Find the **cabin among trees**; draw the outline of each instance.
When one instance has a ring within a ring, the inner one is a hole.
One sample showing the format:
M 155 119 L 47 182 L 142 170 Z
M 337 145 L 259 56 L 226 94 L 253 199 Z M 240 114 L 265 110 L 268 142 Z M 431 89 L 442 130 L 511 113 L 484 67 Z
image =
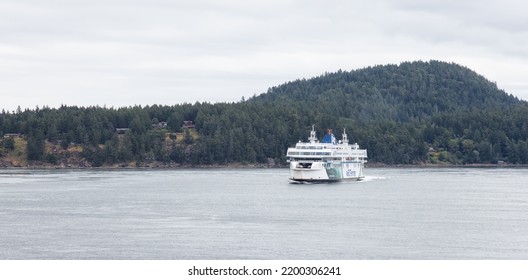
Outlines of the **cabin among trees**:
M 3 135 L 3 138 L 19 138 L 23 136 L 19 133 L 7 133 Z
M 125 134 L 128 130 L 129 132 L 129 128 L 116 128 L 115 130 L 117 134 Z
M 164 129 L 168 127 L 168 123 L 166 122 L 157 122 L 152 124 L 152 128 L 157 129 Z
M 186 129 L 193 128 L 195 128 L 195 124 L 194 126 L 193 121 L 187 120 L 185 121 L 183 121 L 183 123 L 182 127 Z

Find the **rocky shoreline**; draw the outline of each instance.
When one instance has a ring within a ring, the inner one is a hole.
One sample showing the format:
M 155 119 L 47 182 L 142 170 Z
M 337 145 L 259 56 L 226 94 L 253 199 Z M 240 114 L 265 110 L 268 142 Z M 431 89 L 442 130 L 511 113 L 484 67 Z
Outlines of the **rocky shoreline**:
M 134 162 L 113 164 L 109 165 L 107 164 L 99 166 L 93 166 L 89 163 L 84 161 L 83 162 L 63 164 L 53 164 L 41 162 L 29 162 L 22 164 L 0 163 L 0 169 L 185 169 L 218 168 L 285 168 L 289 166 L 272 163 L 270 164 L 254 163 L 240 163 L 218 164 L 210 164 L 206 165 L 204 164 L 196 165 L 186 164 L 168 163 L 156 162 L 140 163 Z
M 256 168 L 260 169 L 271 168 L 288 168 L 288 164 L 278 164 L 274 162 L 266 163 L 240 163 L 218 164 L 202 164 L 198 165 L 156 162 L 139 162 L 122 163 L 109 165 L 93 166 L 88 162 L 83 161 L 81 162 L 63 164 L 53 164 L 41 162 L 27 162 L 23 164 L 13 164 L 4 162 L 0 162 L 0 169 L 188 169 L 227 168 L 235 168 L 239 169 L 246 168 Z M 482 164 L 448 164 L 444 163 L 436 164 L 427 163 L 417 164 L 407 164 L 409 165 L 399 164 L 393 165 L 381 163 L 366 163 L 365 168 L 528 168 L 528 165 L 503 163 L 493 164 L 486 163 Z

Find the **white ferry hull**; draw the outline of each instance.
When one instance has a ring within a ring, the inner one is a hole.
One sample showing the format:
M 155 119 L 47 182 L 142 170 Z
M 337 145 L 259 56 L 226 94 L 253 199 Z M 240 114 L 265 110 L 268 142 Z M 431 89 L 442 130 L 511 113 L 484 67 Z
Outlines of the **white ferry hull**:
M 303 167 L 303 165 L 298 162 L 290 162 L 290 180 L 300 182 L 326 182 L 345 180 L 360 180 L 364 178 L 363 171 L 363 163 L 359 162 L 350 162 L 334 164 L 329 165 L 321 162 L 317 162 L 308 167 Z

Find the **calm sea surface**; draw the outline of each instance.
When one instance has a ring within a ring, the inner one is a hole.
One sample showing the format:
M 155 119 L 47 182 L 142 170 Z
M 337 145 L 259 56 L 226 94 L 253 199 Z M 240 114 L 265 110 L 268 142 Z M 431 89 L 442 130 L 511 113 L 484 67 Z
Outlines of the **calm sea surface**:
M 0 259 L 528 259 L 528 169 L 490 168 L 463 168 L 455 169 L 367 168 L 365 181 L 324 184 L 289 184 L 288 169 L 113 170 L 0 170 Z

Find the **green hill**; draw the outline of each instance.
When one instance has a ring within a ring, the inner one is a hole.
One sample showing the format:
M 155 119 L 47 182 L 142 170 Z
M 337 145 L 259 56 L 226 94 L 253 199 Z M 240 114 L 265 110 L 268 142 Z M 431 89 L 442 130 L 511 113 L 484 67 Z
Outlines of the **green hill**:
M 25 153 L 17 152 L 20 158 L 16 161 L 38 164 L 64 165 L 71 161 L 70 154 L 91 166 L 112 165 L 127 166 L 133 163 L 140 165 L 198 165 L 238 163 L 285 164 L 285 150 L 299 140 L 306 140 L 311 125 L 315 124 L 320 138 L 327 128 L 333 128 L 339 138 L 341 128 L 346 128 L 350 139 L 368 150 L 370 163 L 399 164 L 418 164 L 429 163 L 464 164 L 505 162 L 515 164 L 528 164 L 528 104 L 497 88 L 496 84 L 467 68 L 456 64 L 436 61 L 424 62 L 420 61 L 324 74 L 318 77 L 293 81 L 271 88 L 265 93 L 237 103 L 206 103 L 120 108 L 83 107 L 39 108 L 13 113 L 3 112 L 0 116 L 0 136 L 7 133 L 21 133 L 27 147 Z M 0 164 L 8 166 L 14 153 L 9 149 L 13 144 L 4 139 L 0 148 Z M 181 128 L 183 121 L 193 121 L 194 129 Z
M 328 73 L 312 79 L 291 82 L 269 89 L 267 93 L 254 98 L 250 101 L 260 103 L 272 102 L 286 104 L 298 108 L 305 106 L 317 106 L 317 110 L 342 117 L 361 120 L 381 119 L 385 120 L 404 121 L 427 118 L 441 112 L 453 112 L 458 110 L 491 109 L 502 108 L 520 103 L 518 99 L 497 88 L 496 84 L 489 81 L 466 67 L 437 61 L 430 61 L 371 67 L 353 71 L 339 71 L 335 73 Z

